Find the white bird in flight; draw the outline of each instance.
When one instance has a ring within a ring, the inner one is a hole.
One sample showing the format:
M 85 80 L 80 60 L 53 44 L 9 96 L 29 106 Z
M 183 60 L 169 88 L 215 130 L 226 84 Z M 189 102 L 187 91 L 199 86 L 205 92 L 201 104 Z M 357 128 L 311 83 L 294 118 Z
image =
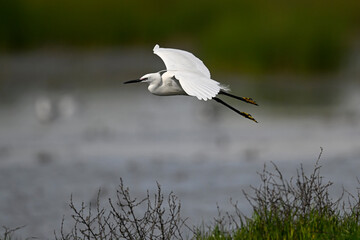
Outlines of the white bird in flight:
M 165 64 L 166 69 L 155 73 L 150 73 L 145 75 L 138 79 L 124 82 L 124 84 L 141 82 L 145 82 L 149 84 L 148 89 L 152 94 L 161 96 L 180 95 L 185 95 L 197 97 L 200 100 L 206 101 L 212 99 L 224 105 L 242 116 L 251 120 L 257 122 L 251 115 L 245 112 L 242 112 L 236 109 L 217 97 L 219 94 L 228 96 L 251 104 L 258 105 L 253 99 L 245 97 L 236 96 L 229 93 L 229 89 L 211 78 L 210 73 L 208 69 L 203 62 L 191 53 L 183 50 L 168 48 L 160 48 L 159 45 L 155 45 L 153 52 L 161 58 Z

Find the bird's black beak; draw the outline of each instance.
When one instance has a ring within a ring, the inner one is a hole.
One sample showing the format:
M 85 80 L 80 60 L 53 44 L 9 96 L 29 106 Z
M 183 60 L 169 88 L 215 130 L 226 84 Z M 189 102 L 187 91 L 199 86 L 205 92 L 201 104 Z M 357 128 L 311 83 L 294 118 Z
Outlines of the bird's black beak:
M 130 80 L 122 83 L 124 84 L 135 83 L 143 81 L 143 79 L 138 79 L 134 80 Z

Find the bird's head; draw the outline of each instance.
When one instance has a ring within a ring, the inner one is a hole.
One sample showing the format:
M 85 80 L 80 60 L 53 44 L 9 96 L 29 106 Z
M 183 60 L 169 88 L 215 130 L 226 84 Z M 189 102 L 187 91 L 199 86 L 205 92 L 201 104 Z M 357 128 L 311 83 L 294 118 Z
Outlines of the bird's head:
M 141 82 L 145 82 L 150 83 L 161 78 L 160 74 L 158 73 L 151 73 L 147 74 L 143 76 L 138 79 L 127 81 L 123 83 L 125 84 Z

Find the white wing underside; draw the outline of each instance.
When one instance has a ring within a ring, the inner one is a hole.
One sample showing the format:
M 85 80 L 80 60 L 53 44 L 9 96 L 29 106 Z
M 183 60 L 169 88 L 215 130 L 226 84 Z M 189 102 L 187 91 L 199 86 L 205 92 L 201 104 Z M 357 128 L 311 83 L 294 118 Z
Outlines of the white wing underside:
M 156 45 L 153 50 L 155 54 L 159 56 L 163 61 L 168 71 L 174 71 L 175 78 L 179 80 L 180 84 L 184 90 L 188 95 L 197 97 L 200 100 L 205 100 L 211 99 L 217 95 L 222 88 L 218 82 L 212 79 L 209 71 L 202 61 L 190 53 L 182 50 L 167 48 L 160 48 L 159 45 Z
M 206 100 L 204 101 L 211 99 L 216 96 L 219 92 L 220 91 L 220 87 L 219 83 L 209 78 L 207 78 L 197 73 L 186 71 L 174 71 L 175 78 L 179 80 L 180 84 L 183 89 L 188 95 L 197 97 L 200 100 Z

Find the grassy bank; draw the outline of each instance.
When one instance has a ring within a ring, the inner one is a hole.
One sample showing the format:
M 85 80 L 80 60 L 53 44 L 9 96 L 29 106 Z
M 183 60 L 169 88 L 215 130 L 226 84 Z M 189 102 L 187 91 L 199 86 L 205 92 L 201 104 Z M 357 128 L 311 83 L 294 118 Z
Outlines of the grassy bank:
M 201 240 L 232 239 L 348 239 L 360 239 L 360 205 L 359 192 L 355 195 L 350 194 L 344 190 L 343 195 L 336 199 L 332 199 L 329 194 L 329 190 L 332 184 L 331 182 L 324 182 L 323 178 L 320 174 L 320 167 L 317 162 L 311 175 L 306 175 L 302 168 L 298 169 L 298 175 L 289 180 L 284 179 L 281 172 L 275 164 L 273 164 L 273 171 L 269 172 L 265 167 L 260 176 L 263 183 L 257 188 L 253 188 L 252 194 L 244 193 L 252 207 L 254 214 L 250 217 L 243 216 L 234 203 L 236 215 L 225 214 L 218 218 L 213 226 L 206 230 L 199 231 L 196 239 Z
M 179 199 L 172 193 L 164 195 L 159 183 L 155 192 L 147 192 L 142 200 L 132 197 L 130 189 L 120 179 L 120 184 L 116 192 L 116 197 L 109 199 L 105 204 L 100 202 L 100 190 L 96 204 L 75 203 L 71 198 L 69 205 L 73 214 L 64 218 L 63 223 L 55 232 L 55 239 L 160 239 L 193 239 L 197 240 L 238 239 L 360 239 L 360 190 L 354 195 L 344 190 L 342 195 L 334 199 L 330 195 L 332 183 L 324 180 L 320 173 L 319 159 L 310 174 L 306 174 L 301 166 L 297 171 L 297 175 L 289 179 L 285 179 L 280 169 L 273 162 L 270 167 L 264 166 L 263 170 L 259 175 L 262 183 L 257 187 L 252 187 L 251 192 L 244 192 L 253 212 L 252 216 L 245 216 L 239 209 L 236 202 L 232 202 L 234 209 L 230 212 L 221 212 L 221 205 L 218 209 L 219 214 L 210 225 L 199 227 L 188 226 L 186 219 L 181 216 L 181 205 Z M 5 229 L 5 233 L 0 238 L 1 240 L 13 239 L 16 234 L 16 230 Z M 73 229 L 64 229 L 64 225 L 69 226 L 69 222 Z

